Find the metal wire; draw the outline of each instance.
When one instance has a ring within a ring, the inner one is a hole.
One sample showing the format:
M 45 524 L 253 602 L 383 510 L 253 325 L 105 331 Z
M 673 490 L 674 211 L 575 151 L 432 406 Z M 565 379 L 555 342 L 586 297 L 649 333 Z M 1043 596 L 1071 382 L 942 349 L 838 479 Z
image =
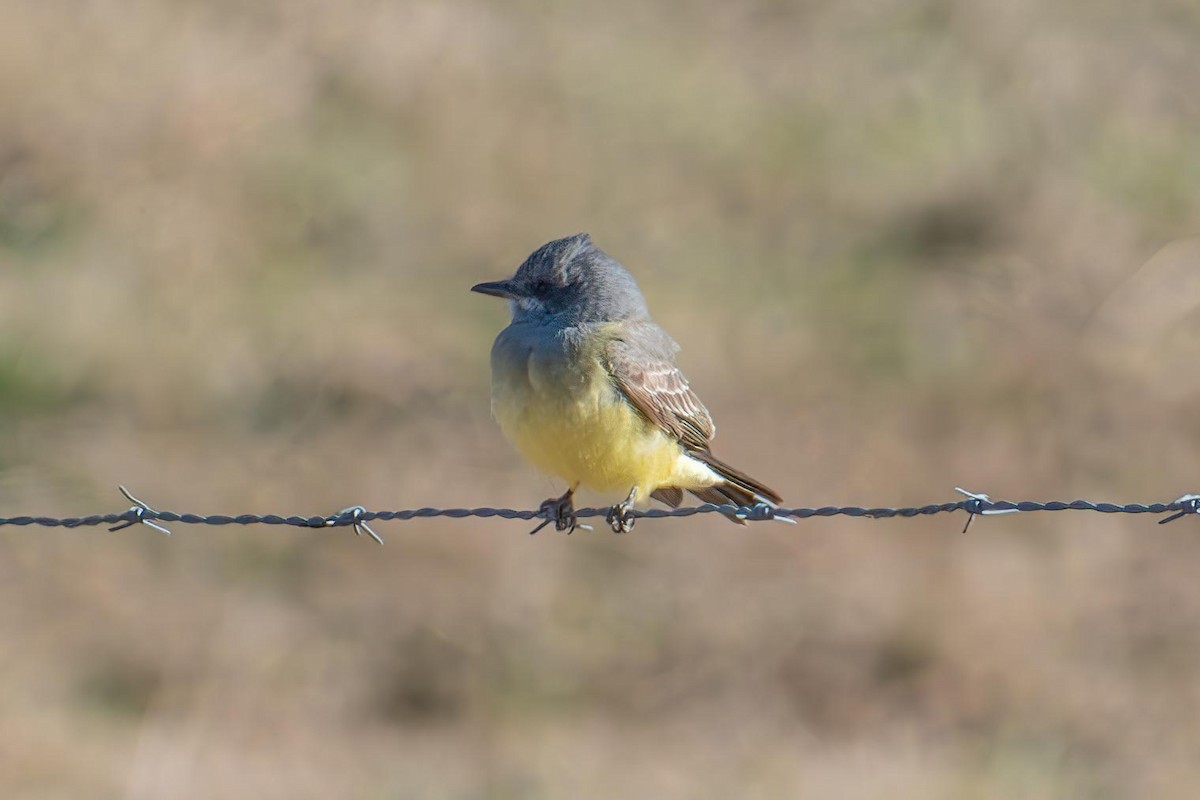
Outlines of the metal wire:
M 961 511 L 969 513 L 964 533 L 975 517 L 1022 512 L 1065 511 L 1090 511 L 1109 514 L 1172 514 L 1158 522 L 1163 524 L 1200 512 L 1200 495 L 1189 494 L 1167 503 L 1133 503 L 1123 504 L 1082 500 L 1068 501 L 992 501 L 988 496 L 955 487 L 956 491 L 966 496 L 965 500 L 911 507 L 877 507 L 837 506 L 784 508 L 762 504 L 751 507 L 708 504 L 670 509 L 629 510 L 623 513 L 626 519 L 653 519 L 719 513 L 749 521 L 790 521 L 819 517 L 845 516 L 878 519 L 925 516 Z M 357 533 L 366 533 L 382 545 L 383 540 L 368 524 L 375 521 L 407 520 L 439 517 L 460 518 L 471 517 L 555 521 L 551 511 L 487 507 L 467 508 L 442 508 L 428 507 L 400 510 L 370 511 L 358 505 L 327 516 L 285 516 L 273 514 L 205 515 L 156 510 L 136 498 L 123 486 L 119 489 L 133 505 L 123 512 L 79 517 L 36 517 L 32 516 L 0 517 L 0 526 L 36 526 L 73 528 L 109 525 L 112 532 L 140 523 L 166 534 L 172 533 L 162 523 L 179 523 L 216 526 L 229 525 L 278 525 L 307 528 L 350 527 Z M 611 517 L 612 508 L 579 508 L 574 513 L 577 518 Z

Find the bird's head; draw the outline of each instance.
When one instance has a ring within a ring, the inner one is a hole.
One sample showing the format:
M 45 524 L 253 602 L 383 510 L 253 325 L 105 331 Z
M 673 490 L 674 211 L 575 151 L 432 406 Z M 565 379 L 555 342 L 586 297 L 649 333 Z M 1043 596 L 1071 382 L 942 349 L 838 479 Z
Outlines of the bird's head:
M 648 318 L 648 311 L 636 282 L 624 267 L 593 244 L 589 234 L 581 233 L 547 243 L 533 252 L 509 279 L 478 284 L 472 287 L 472 291 L 504 298 L 510 302 L 514 322 L 558 321 L 567 323 L 600 322 Z

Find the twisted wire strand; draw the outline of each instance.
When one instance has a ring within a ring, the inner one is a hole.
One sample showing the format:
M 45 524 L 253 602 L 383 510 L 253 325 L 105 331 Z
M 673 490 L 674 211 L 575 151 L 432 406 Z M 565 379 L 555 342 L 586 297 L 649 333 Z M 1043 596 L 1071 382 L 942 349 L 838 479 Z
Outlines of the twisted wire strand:
M 960 501 L 905 507 L 824 506 L 820 507 L 773 507 L 763 504 L 751 507 L 709 504 L 669 509 L 630 510 L 624 515 L 637 519 L 688 517 L 698 514 L 719 513 L 750 521 L 803 519 L 840 516 L 880 519 L 926 516 L 962 511 L 969 513 L 967 527 L 975 517 L 1018 512 L 1087 511 L 1109 514 L 1172 514 L 1158 522 L 1165 523 L 1200 512 L 1200 495 L 1186 495 L 1167 503 L 1116 503 L 1081 500 L 1067 501 L 993 501 L 986 495 L 955 489 L 968 498 Z M 371 511 L 357 505 L 326 516 L 280 515 L 276 514 L 206 515 L 154 510 L 121 487 L 122 493 L 134 504 L 124 512 L 76 517 L 24 516 L 0 517 L 0 526 L 34 526 L 75 528 L 108 525 L 114 532 L 140 523 L 169 534 L 164 524 L 177 523 L 214 526 L 235 525 L 276 525 L 304 528 L 351 527 L 357 532 L 366 532 L 382 544 L 382 540 L 369 526 L 369 522 L 434 518 L 498 518 L 512 520 L 552 519 L 547 511 L 491 507 L 461 508 L 422 507 L 413 509 Z M 577 518 L 607 517 L 612 508 L 588 508 L 574 510 Z

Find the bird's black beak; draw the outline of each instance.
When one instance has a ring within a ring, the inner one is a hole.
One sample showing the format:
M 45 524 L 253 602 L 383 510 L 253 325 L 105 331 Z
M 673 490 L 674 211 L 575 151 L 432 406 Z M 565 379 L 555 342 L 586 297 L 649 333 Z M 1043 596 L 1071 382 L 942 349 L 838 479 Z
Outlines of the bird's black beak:
M 512 280 L 500 280 L 502 281 L 486 282 L 477 284 L 471 288 L 471 291 L 507 299 L 512 299 L 516 297 Z

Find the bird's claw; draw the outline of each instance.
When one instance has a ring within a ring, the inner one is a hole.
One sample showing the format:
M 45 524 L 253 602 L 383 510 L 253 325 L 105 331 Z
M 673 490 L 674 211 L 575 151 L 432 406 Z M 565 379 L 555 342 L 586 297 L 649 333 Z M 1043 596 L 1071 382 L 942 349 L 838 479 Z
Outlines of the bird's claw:
M 613 506 L 607 515 L 606 520 L 614 533 L 621 534 L 631 532 L 637 518 L 631 513 L 632 505 L 627 502 Z
M 568 492 L 561 497 L 544 500 L 539 509 L 538 516 L 543 520 L 530 534 L 535 534 L 547 525 L 553 522 L 557 531 L 565 531 L 569 536 L 579 525 L 574 509 L 572 492 Z

